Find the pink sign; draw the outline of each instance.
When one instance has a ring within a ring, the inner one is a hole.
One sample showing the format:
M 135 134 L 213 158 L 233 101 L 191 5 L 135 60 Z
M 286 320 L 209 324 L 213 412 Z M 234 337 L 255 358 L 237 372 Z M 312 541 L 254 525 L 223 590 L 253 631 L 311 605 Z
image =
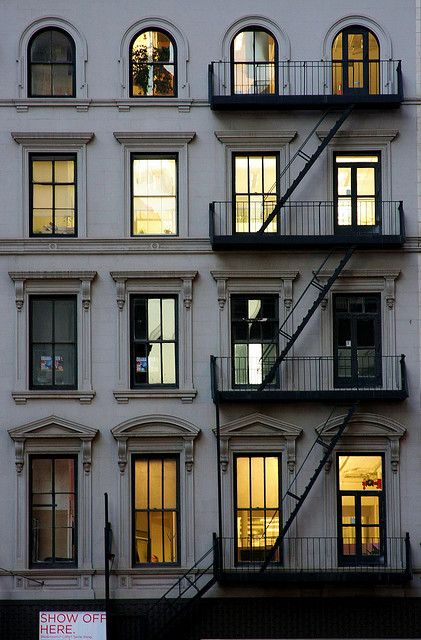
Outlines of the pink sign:
M 56 612 L 40 612 L 39 617 L 39 640 L 106 640 L 106 616 L 105 612 L 93 611 L 86 612 L 82 611 L 74 611 Z

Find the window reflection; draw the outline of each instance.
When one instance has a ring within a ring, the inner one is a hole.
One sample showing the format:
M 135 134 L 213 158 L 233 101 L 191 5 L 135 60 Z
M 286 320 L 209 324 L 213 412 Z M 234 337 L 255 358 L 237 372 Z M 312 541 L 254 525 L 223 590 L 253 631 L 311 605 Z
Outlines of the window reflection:
M 272 213 L 277 201 L 277 156 L 249 155 L 235 155 L 234 159 L 235 223 L 235 232 L 240 233 L 252 233 L 258 231 L 268 216 Z M 277 221 L 273 220 L 265 230 L 265 233 L 275 232 L 277 227 Z
M 131 96 L 168 97 L 176 95 L 175 86 L 175 46 L 169 35 L 160 31 L 144 31 L 136 37 L 132 43 L 130 56 L 131 62 Z
M 241 32 L 235 36 L 232 46 L 233 76 L 233 92 L 239 94 L 271 94 L 275 93 L 276 77 L 276 69 L 275 65 L 276 55 L 276 43 L 274 37 L 266 31 L 252 30 L 247 30 Z
M 75 93 L 75 47 L 72 38 L 66 33 L 57 29 L 46 29 L 34 35 L 29 45 L 29 96 L 34 97 L 73 97 Z

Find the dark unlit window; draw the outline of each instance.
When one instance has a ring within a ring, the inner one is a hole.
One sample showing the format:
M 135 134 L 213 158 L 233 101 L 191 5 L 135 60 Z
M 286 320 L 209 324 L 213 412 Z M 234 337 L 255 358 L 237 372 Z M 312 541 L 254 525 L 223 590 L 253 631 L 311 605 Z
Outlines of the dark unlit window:
M 75 46 L 73 40 L 67 33 L 59 29 L 45 29 L 35 34 L 29 43 L 28 58 L 28 89 L 30 97 L 75 97 Z

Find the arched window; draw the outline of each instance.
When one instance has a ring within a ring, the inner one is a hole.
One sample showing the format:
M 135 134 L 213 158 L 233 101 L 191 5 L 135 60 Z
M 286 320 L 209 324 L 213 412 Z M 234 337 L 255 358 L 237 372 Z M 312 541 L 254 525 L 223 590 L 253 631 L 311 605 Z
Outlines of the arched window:
M 277 87 L 276 63 L 278 54 L 276 41 L 272 34 L 264 29 L 251 27 L 238 33 L 233 39 L 231 47 L 232 77 L 232 92 L 236 94 L 275 94 Z
M 31 39 L 28 48 L 28 96 L 33 97 L 75 97 L 76 93 L 75 72 L 75 44 L 70 35 L 58 28 L 47 28 L 37 32 Z
M 380 46 L 377 38 L 368 28 L 357 26 L 351 26 L 341 31 L 335 38 L 332 45 L 333 85 L 333 95 L 356 95 L 366 94 L 373 95 L 380 94 Z
M 177 93 L 176 68 L 176 48 L 174 40 L 167 32 L 154 30 L 145 30 L 136 35 L 133 39 L 130 48 L 130 96 L 135 97 L 175 97 Z

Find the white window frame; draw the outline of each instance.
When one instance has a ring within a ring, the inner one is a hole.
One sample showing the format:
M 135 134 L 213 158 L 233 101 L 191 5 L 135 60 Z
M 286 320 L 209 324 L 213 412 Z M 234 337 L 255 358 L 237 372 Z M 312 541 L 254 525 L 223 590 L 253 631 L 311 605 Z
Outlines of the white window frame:
M 197 393 L 193 383 L 193 337 L 192 314 L 193 281 L 197 275 L 197 271 L 126 271 L 109 273 L 116 284 L 117 312 L 117 387 L 113 392 L 114 396 L 118 403 L 126 403 L 132 399 L 159 398 L 179 398 L 184 403 L 192 402 Z M 178 302 L 178 388 L 155 387 L 135 388 L 130 388 L 130 295 L 174 295 Z
M 141 239 L 150 238 L 165 239 L 177 237 L 186 238 L 189 234 L 189 216 L 188 185 L 189 176 L 188 145 L 195 137 L 196 133 L 179 131 L 167 132 L 114 132 L 114 137 L 122 146 L 123 153 L 124 199 L 124 228 L 122 232 L 125 237 Z M 131 184 L 132 156 L 138 154 L 160 154 L 164 155 L 177 154 L 178 189 L 177 194 L 177 207 L 178 213 L 177 234 L 171 235 L 161 234 L 150 236 L 131 236 L 132 195 Z
M 118 465 L 120 472 L 119 495 L 118 560 L 119 578 L 117 591 L 118 597 L 127 597 L 128 589 L 140 588 L 144 590 L 150 587 L 154 595 L 162 595 L 162 590 L 174 583 L 174 576 L 163 582 L 163 573 L 179 573 L 195 563 L 194 470 L 194 442 L 200 433 L 200 429 L 186 420 L 170 415 L 158 415 L 154 414 L 135 417 L 116 426 L 111 431 L 118 444 Z M 179 464 L 180 474 L 179 499 L 180 519 L 180 567 L 157 567 L 156 575 L 151 575 L 151 567 L 132 567 L 132 457 L 138 455 L 155 455 L 178 454 L 180 458 Z
M 92 554 L 92 480 L 91 476 L 92 456 L 92 443 L 99 430 L 52 415 L 8 430 L 15 447 L 16 488 L 15 513 L 15 539 L 13 566 L 31 576 L 41 573 L 45 584 L 41 592 L 46 596 L 55 597 L 56 590 L 66 590 L 66 594 L 92 588 L 93 573 Z M 78 470 L 78 566 L 65 571 L 54 569 L 28 569 L 30 564 L 29 551 L 29 479 L 30 473 L 29 456 L 38 454 L 55 455 L 73 454 L 77 456 Z M 34 584 L 21 576 L 15 576 L 15 589 L 20 590 L 34 590 Z
M 25 30 L 22 34 L 18 46 L 17 58 L 18 70 L 18 80 L 17 84 L 18 92 L 18 98 L 23 98 L 26 108 L 32 104 L 37 103 L 47 106 L 63 105 L 67 104 L 76 105 L 75 101 L 82 99 L 86 99 L 88 95 L 88 88 L 86 80 L 86 69 L 88 57 L 87 52 L 88 52 L 87 41 L 81 31 L 65 19 L 58 17 L 44 17 L 33 21 Z M 56 98 L 48 96 L 41 98 L 34 98 L 28 97 L 29 90 L 28 83 L 28 46 L 31 39 L 37 32 L 49 28 L 57 28 L 67 33 L 72 37 L 75 44 L 75 78 L 76 98 L 60 97 Z M 21 110 L 23 106 L 20 102 L 19 106 Z
M 14 283 L 15 287 L 16 319 L 16 348 L 15 357 L 16 365 L 15 388 L 12 392 L 12 396 L 16 404 L 23 404 L 32 399 L 77 399 L 83 404 L 91 403 L 95 395 L 92 379 L 91 310 L 91 284 L 96 276 L 96 271 L 34 272 L 9 272 L 10 277 Z M 29 296 L 36 295 L 73 295 L 77 297 L 77 356 L 78 390 L 61 390 L 49 389 L 33 390 L 29 388 L 30 375 L 29 364 Z
M 22 205 L 21 232 L 23 237 L 30 237 L 30 217 L 32 213 L 30 205 L 30 192 L 31 188 L 30 179 L 30 154 L 38 154 L 64 155 L 69 154 L 76 155 L 77 170 L 76 175 L 76 207 L 78 238 L 87 237 L 87 145 L 94 137 L 94 132 L 62 132 L 58 133 L 46 132 L 11 132 L 12 138 L 21 146 L 22 152 Z M 73 239 L 46 235 L 39 238 L 30 238 L 37 240 L 46 241 L 59 244 L 61 240 L 69 240 Z

